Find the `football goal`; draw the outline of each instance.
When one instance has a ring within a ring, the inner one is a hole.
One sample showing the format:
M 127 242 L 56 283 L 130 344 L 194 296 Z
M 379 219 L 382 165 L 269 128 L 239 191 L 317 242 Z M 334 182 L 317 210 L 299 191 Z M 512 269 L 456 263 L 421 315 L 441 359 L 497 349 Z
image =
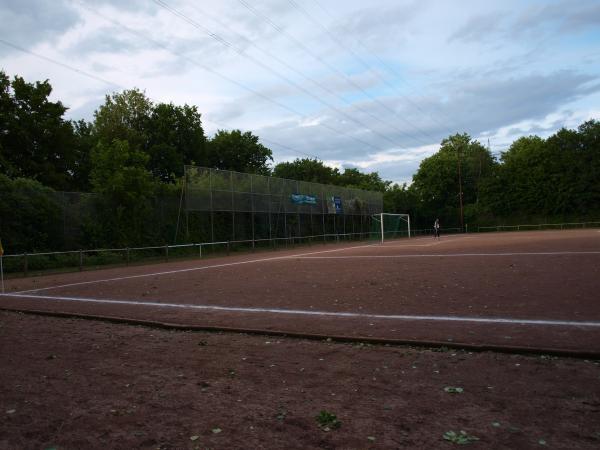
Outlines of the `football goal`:
M 404 237 L 411 237 L 410 218 L 409 214 L 402 214 L 380 213 L 372 216 L 373 218 L 374 234 L 382 243 L 386 240 Z

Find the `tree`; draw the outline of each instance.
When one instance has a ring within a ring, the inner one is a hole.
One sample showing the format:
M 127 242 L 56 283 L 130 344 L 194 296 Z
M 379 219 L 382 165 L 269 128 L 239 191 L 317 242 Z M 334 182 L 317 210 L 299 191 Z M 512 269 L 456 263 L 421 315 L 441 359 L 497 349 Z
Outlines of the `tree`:
M 148 242 L 148 230 L 152 227 L 148 222 L 151 210 L 151 202 L 157 186 L 151 174 L 147 169 L 148 155 L 138 149 L 131 148 L 127 141 L 115 139 L 109 144 L 100 141 L 92 152 L 92 161 L 91 182 L 95 193 L 101 194 L 99 208 L 99 222 L 94 230 L 90 231 L 95 235 L 95 240 L 99 243 L 123 246 Z
M 0 170 L 11 177 L 25 177 L 35 179 L 47 186 L 57 189 L 64 190 L 72 187 L 72 179 L 75 157 L 72 150 L 74 139 L 71 123 L 64 120 L 63 116 L 67 109 L 62 103 L 48 101 L 53 88 L 48 81 L 29 83 L 17 75 L 11 82 L 4 72 L 0 72 Z
M 460 194 L 466 210 L 475 212 L 475 208 L 467 208 L 478 204 L 482 185 L 485 179 L 492 174 L 496 163 L 490 152 L 477 141 L 472 141 L 468 134 L 456 134 L 443 140 L 439 151 L 432 156 L 423 160 L 417 172 L 413 177 L 413 184 L 411 188 L 415 193 L 424 210 L 432 217 L 439 216 L 443 223 L 461 224 L 460 207 Z
M 301 181 L 312 182 L 326 184 L 335 184 L 339 176 L 338 169 L 327 166 L 321 161 L 316 159 L 306 158 L 301 159 L 297 158 L 292 162 L 285 162 L 277 164 L 273 170 L 273 176 L 283 178 Z
M 176 178 L 183 176 L 183 167 L 187 164 L 202 164 L 206 157 L 206 151 L 205 147 L 206 141 L 201 122 L 201 116 L 195 106 L 176 106 L 171 103 L 167 104 L 162 103 L 155 106 L 152 110 L 148 125 L 149 144 L 148 142 L 149 167 L 153 174 L 163 182 L 174 182 Z
M 259 138 L 250 132 L 243 133 L 239 130 L 227 131 L 219 130 L 213 138 L 208 142 L 206 160 L 207 165 L 214 168 L 267 175 L 271 173 L 267 162 L 273 160 L 271 150 L 259 143 Z
M 384 192 L 391 184 L 391 182 L 382 180 L 379 174 L 376 172 L 365 174 L 354 168 L 346 168 L 342 174 L 338 177 L 337 184 L 347 187 L 352 187 L 360 189 Z
M 91 152 L 97 142 L 93 134 L 93 124 L 82 119 L 78 121 L 73 121 L 72 124 L 74 135 L 73 150 L 74 158 L 74 162 L 72 170 L 72 181 L 73 189 L 79 191 L 88 192 L 91 188 L 90 176 L 91 166 Z
M 115 140 L 127 141 L 130 149 L 147 151 L 149 122 L 152 111 L 152 103 L 145 94 L 137 89 L 133 89 L 105 96 L 105 102 L 94 114 L 93 132 L 97 141 L 102 141 L 105 145 L 109 145 Z
M 13 253 L 52 250 L 63 248 L 63 217 L 60 203 L 53 190 L 32 179 L 20 178 L 12 179 L 0 173 L 0 234 L 6 253 Z

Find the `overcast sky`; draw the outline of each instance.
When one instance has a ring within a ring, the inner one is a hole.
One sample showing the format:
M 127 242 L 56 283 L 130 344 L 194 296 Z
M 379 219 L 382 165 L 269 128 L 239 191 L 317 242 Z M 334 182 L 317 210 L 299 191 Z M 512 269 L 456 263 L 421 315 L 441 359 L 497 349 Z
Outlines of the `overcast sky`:
M 365 171 L 378 171 L 384 179 L 408 183 L 422 159 L 436 152 L 443 137 L 464 131 L 498 153 L 518 137 L 531 134 L 547 136 L 562 127 L 573 128 L 588 119 L 600 119 L 600 1 L 452 0 L 372 0 L 211 0 L 2 0 L 0 7 L 0 68 L 12 77 L 17 74 L 31 81 L 48 79 L 54 88 L 53 97 L 69 106 L 68 118 L 90 120 L 107 93 L 137 87 L 155 102 L 197 105 L 208 137 L 218 129 L 252 130 L 274 153 L 275 163 L 309 155 L 337 167 L 357 167 Z

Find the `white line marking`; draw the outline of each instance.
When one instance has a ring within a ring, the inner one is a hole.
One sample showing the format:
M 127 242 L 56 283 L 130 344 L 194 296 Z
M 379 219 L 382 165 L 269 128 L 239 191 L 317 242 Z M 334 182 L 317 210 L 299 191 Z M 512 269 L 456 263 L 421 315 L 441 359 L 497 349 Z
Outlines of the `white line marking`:
M 305 256 L 336 252 L 355 249 L 373 247 L 380 247 L 381 243 L 373 243 L 313 252 L 307 252 L 293 255 L 265 258 L 206 266 L 195 267 L 191 268 L 166 271 L 120 277 L 71 283 L 34 289 L 19 291 L 16 294 L 25 293 L 37 292 L 68 287 L 107 282 L 112 282 L 145 277 L 158 276 L 217 268 L 228 267 L 238 265 L 263 262 L 267 262 L 276 260 L 291 259 Z M 414 244 L 406 244 L 402 245 L 395 245 L 395 247 L 400 247 L 411 246 Z M 430 238 L 415 238 L 415 240 L 424 240 Z M 450 242 L 458 239 L 454 239 L 443 242 Z M 393 245 L 386 245 L 390 247 Z M 428 244 L 427 246 L 434 244 Z
M 298 258 L 302 256 L 335 252 L 360 248 L 370 247 L 380 245 L 378 244 L 367 244 L 363 245 L 320 251 L 303 253 L 291 255 L 241 261 L 204 266 L 151 273 L 136 275 L 78 282 L 27 290 L 16 292 L 17 294 L 35 292 L 61 288 L 107 282 L 113 282 L 131 279 L 165 275 L 181 273 L 233 266 L 239 265 L 278 260 Z
M 431 321 L 456 322 L 467 322 L 501 324 L 511 324 L 553 326 L 584 327 L 600 328 L 600 322 L 596 321 L 537 320 L 531 319 L 480 317 L 409 315 L 391 315 L 338 312 L 317 311 L 286 309 L 238 307 L 229 307 L 206 305 L 199 305 L 168 303 L 161 303 L 127 300 L 115 300 L 57 296 L 26 295 L 20 294 L 0 294 L 0 297 L 9 297 L 80 302 L 104 304 L 147 306 L 163 308 L 172 308 L 206 310 L 234 312 L 264 313 L 332 317 L 398 320 Z
M 548 256 L 571 255 L 596 255 L 600 254 L 600 251 L 566 251 L 562 252 L 517 252 L 495 253 L 466 253 L 444 254 L 420 254 L 398 255 L 359 255 L 337 256 L 301 256 L 300 259 L 350 259 L 373 258 L 417 258 L 440 257 L 470 257 L 493 256 Z

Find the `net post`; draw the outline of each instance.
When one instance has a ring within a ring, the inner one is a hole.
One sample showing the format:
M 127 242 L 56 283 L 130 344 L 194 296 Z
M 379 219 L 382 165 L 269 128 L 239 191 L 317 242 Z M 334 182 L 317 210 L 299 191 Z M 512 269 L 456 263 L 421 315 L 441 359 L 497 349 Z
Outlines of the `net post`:
M 0 269 L 1 287 L 3 295 L 5 293 L 4 280 L 3 261 L 3 256 L 0 252 Z
M 79 271 L 82 271 L 83 269 L 83 250 L 80 249 L 79 252 Z
M 384 242 L 384 224 L 383 219 L 384 221 L 383 213 L 380 213 L 380 218 L 381 236 L 381 244 L 385 243 Z
M 165 246 L 165 261 L 168 262 L 169 260 L 169 248 L 168 244 L 166 245 Z
M 408 238 L 412 237 L 411 236 L 410 218 L 410 215 L 407 215 L 408 231 Z
M 128 246 L 126 249 L 126 265 L 129 266 L 130 262 L 130 250 Z

